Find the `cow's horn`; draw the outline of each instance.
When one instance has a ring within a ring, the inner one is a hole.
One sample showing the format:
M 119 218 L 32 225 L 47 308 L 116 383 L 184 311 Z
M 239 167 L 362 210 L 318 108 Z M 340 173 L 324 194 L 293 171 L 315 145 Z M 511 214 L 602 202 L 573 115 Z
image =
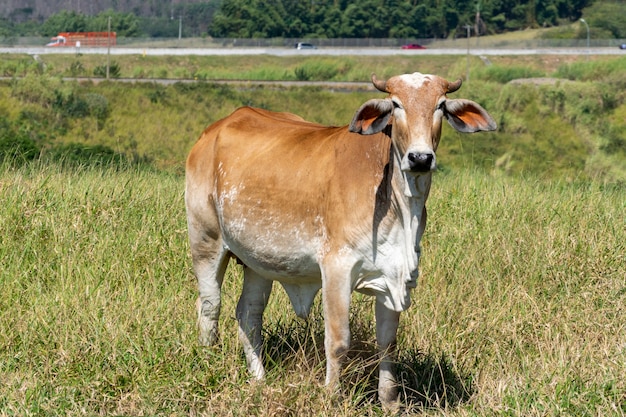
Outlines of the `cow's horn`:
M 373 84 L 379 91 L 384 92 L 388 92 L 386 88 L 386 81 L 377 79 L 376 75 L 373 73 L 372 72 L 371 79 Z
M 452 93 L 456 91 L 461 87 L 462 83 L 462 79 L 459 78 L 458 80 L 454 82 L 448 83 L 447 93 Z

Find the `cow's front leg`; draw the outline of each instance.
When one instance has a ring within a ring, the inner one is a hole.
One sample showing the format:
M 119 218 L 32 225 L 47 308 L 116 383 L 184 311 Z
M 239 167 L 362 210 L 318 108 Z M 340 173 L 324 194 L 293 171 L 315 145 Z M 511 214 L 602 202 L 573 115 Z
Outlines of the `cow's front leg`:
M 349 316 L 349 309 L 351 289 L 349 274 L 334 273 L 325 275 L 322 289 L 325 329 L 325 337 L 324 341 L 326 358 L 326 384 L 332 391 L 338 391 L 341 366 L 349 347 L 350 339 Z
M 380 352 L 379 379 L 378 390 L 379 398 L 383 406 L 388 409 L 394 409 L 398 407 L 398 393 L 394 369 L 396 337 L 399 321 L 400 313 L 389 309 L 379 300 L 376 301 L 376 333 L 377 341 Z
M 262 317 L 272 289 L 272 281 L 265 279 L 257 274 L 249 268 L 245 266 L 243 289 L 236 310 L 236 314 L 239 325 L 239 335 L 245 354 L 249 371 L 255 379 L 262 379 L 265 373 L 262 361 L 262 338 L 261 334 L 262 326 Z

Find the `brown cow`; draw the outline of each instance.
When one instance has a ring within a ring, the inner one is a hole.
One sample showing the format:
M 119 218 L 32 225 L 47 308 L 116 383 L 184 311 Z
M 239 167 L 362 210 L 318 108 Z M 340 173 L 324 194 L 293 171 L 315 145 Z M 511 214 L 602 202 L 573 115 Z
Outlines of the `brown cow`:
M 410 290 L 416 286 L 421 239 L 426 223 L 426 206 L 443 118 L 460 132 L 490 131 L 496 128 L 495 122 L 485 110 L 473 101 L 447 98 L 447 94 L 459 89 L 462 81 L 451 83 L 437 76 L 415 73 L 392 77 L 387 81 L 371 78 L 377 90 L 389 93 L 386 98 L 369 100 L 358 109 L 349 127 L 328 127 L 308 122 L 295 115 L 245 107 L 208 127 L 190 152 L 186 167 L 186 201 L 190 242 L 194 268 L 199 287 L 198 310 L 199 338 L 202 345 L 215 343 L 221 303 L 220 291 L 228 259 L 235 256 L 244 266 L 243 290 L 236 309 L 240 335 L 250 372 L 257 379 L 263 378 L 261 326 L 262 318 L 274 281 L 280 282 L 285 289 L 298 316 L 306 317 L 317 292 L 322 289 L 327 367 L 326 384 L 337 388 L 341 360 L 350 345 L 349 307 L 352 290 L 376 296 L 376 335 L 381 354 L 379 370 L 379 397 L 385 407 L 397 404 L 397 391 L 392 359 L 400 313 L 410 306 Z

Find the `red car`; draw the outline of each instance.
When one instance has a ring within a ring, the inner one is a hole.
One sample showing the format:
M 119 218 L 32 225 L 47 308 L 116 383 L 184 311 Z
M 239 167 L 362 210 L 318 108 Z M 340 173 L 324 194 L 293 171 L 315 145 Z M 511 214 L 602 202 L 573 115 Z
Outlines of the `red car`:
M 401 48 L 404 49 L 426 49 L 426 47 L 419 44 L 411 43 L 413 44 L 407 44 L 402 46 Z

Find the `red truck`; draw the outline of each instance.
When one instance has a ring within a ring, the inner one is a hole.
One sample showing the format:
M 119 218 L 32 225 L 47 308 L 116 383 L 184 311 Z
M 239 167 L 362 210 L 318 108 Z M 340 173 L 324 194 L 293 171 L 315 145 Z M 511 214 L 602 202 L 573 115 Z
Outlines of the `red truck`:
M 52 38 L 50 43 L 45 46 L 52 47 L 99 47 L 116 46 L 116 32 L 63 32 Z

